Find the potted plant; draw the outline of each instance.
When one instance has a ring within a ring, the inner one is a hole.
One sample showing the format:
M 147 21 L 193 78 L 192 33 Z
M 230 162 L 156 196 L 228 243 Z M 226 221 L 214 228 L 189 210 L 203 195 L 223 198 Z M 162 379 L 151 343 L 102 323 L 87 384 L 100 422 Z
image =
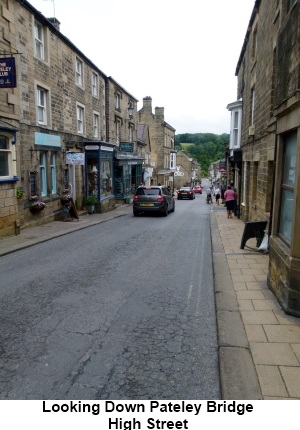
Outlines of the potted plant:
M 16 190 L 16 195 L 17 199 L 22 199 L 25 194 L 24 188 L 20 186 L 21 187 L 17 187 Z
M 91 195 L 86 197 L 85 202 L 86 205 L 88 210 L 88 213 L 91 214 L 95 212 L 95 205 L 97 201 L 97 197 L 93 195 Z
M 43 202 L 39 201 L 34 201 L 30 206 L 30 211 L 34 213 L 42 211 L 46 206 L 47 205 Z

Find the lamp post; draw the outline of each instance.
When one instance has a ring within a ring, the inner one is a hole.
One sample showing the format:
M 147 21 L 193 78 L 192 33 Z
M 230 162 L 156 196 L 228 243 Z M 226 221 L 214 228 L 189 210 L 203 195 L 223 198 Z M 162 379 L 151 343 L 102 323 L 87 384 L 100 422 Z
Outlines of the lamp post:
M 128 105 L 128 111 L 129 119 L 131 120 L 133 117 L 134 107 L 132 101 L 130 101 Z

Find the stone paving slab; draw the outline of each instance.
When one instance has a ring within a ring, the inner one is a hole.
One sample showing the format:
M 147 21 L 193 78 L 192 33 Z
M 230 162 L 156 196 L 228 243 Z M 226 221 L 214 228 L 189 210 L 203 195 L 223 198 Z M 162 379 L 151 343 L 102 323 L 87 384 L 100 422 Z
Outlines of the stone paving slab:
M 236 296 L 237 303 L 244 327 L 248 348 L 241 348 L 239 352 L 229 346 L 220 350 L 220 361 L 221 375 L 224 371 L 223 380 L 223 398 L 237 398 L 246 399 L 248 394 L 241 389 L 240 383 L 249 384 L 252 377 L 255 385 L 257 383 L 263 399 L 300 399 L 300 319 L 285 314 L 274 295 L 268 288 L 267 282 L 269 259 L 268 253 L 262 253 L 255 250 L 256 240 L 250 239 L 244 249 L 240 250 L 240 242 L 244 229 L 244 222 L 236 218 L 228 220 L 225 213 L 215 211 L 212 206 L 211 214 L 212 224 L 218 231 L 218 237 L 222 244 L 232 281 L 232 294 Z M 250 370 L 248 379 L 238 381 L 237 374 L 243 371 L 243 361 L 249 366 L 249 359 L 252 363 L 255 375 Z M 222 309 L 230 308 L 229 299 L 234 296 L 229 295 L 230 283 L 227 275 L 227 300 L 222 300 Z M 231 378 L 232 386 L 227 387 L 229 377 Z M 227 368 L 223 362 L 226 355 L 226 361 Z M 231 364 L 227 363 L 228 359 L 232 360 Z M 234 242 L 233 237 L 238 238 Z M 228 329 L 230 325 L 227 319 Z M 218 277 L 218 282 L 222 280 Z M 236 397 L 241 395 L 245 397 Z

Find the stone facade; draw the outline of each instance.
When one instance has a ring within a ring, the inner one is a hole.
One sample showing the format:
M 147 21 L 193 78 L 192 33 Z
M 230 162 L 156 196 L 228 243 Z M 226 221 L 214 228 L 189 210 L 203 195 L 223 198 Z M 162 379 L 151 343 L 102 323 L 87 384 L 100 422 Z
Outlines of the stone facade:
M 201 184 L 201 175 L 200 166 L 196 160 L 192 158 L 187 156 L 186 154 L 181 151 L 179 151 L 176 155 L 177 170 L 174 174 L 174 189 L 178 189 L 183 186 L 190 186 L 197 185 Z
M 244 221 L 268 220 L 268 225 L 270 254 L 269 287 L 274 292 L 285 311 L 294 315 L 300 316 L 300 248 L 299 239 L 300 235 L 299 222 L 300 200 L 300 99 L 299 95 L 300 73 L 299 38 L 300 34 L 299 12 L 299 1 L 283 0 L 274 1 L 264 0 L 256 0 L 246 36 L 237 67 L 238 85 L 238 99 L 243 100 L 242 134 L 241 140 L 242 158 L 241 187 L 241 216 Z
M 145 97 L 143 100 L 143 107 L 138 112 L 138 124 L 147 124 L 149 128 L 151 147 L 151 164 L 153 168 L 151 183 L 152 185 L 156 185 L 159 183 L 163 185 L 170 186 L 173 191 L 174 173 L 176 169 L 175 133 L 175 129 L 164 121 L 164 107 L 155 107 L 155 113 L 152 112 L 152 97 Z

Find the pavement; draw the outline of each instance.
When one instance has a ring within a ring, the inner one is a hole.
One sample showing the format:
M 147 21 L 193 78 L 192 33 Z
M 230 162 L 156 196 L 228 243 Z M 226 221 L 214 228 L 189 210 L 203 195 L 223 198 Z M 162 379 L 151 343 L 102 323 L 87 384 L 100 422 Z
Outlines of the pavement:
M 251 239 L 246 243 L 247 247 L 240 249 L 241 240 L 244 228 L 244 222 L 238 218 L 228 219 L 226 209 L 223 205 L 218 206 L 213 202 L 210 213 L 213 262 L 219 349 L 219 361 L 222 399 L 226 400 L 237 399 L 241 400 L 274 399 L 300 399 L 300 319 L 285 314 L 267 285 L 269 255 L 256 250 L 256 239 Z M 19 235 L 0 238 L 0 256 L 8 254 L 63 235 L 131 213 L 132 209 L 131 204 L 117 206 L 115 210 L 106 213 L 90 215 L 79 211 L 79 220 L 55 221 L 38 226 L 22 229 Z

